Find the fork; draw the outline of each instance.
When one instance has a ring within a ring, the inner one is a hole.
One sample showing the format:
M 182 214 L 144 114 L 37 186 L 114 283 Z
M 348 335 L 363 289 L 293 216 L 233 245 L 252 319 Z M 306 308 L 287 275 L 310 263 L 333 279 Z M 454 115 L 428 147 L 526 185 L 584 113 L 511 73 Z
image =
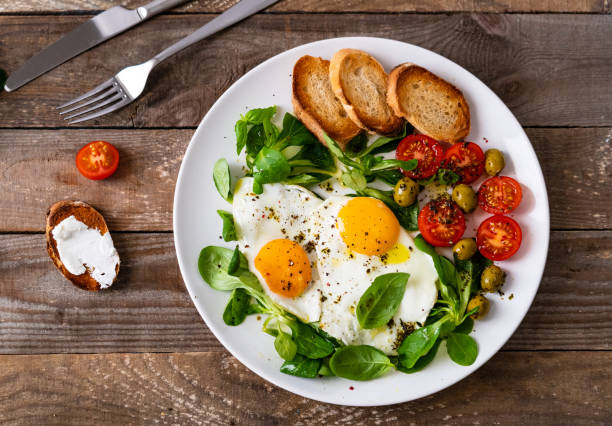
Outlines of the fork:
M 228 27 L 277 2 L 279 0 L 242 0 L 205 25 L 186 37 L 175 43 L 144 63 L 124 68 L 113 77 L 90 91 L 58 107 L 62 116 L 72 124 L 96 118 L 117 110 L 131 103 L 143 93 L 149 74 L 154 67 L 171 56 L 211 35 Z

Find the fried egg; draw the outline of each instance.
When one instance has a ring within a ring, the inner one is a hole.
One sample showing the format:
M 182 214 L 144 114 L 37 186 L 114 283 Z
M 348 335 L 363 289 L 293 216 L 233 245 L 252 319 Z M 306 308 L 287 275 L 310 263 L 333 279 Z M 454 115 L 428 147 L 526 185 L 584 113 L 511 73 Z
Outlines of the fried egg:
M 277 304 L 306 322 L 317 322 L 320 318 L 321 312 L 320 281 L 316 263 L 316 254 L 311 237 L 311 217 L 322 202 L 316 195 L 301 186 L 285 185 L 277 183 L 265 185 L 263 194 L 254 194 L 253 189 L 253 178 L 242 178 L 235 188 L 233 203 L 233 215 L 240 249 L 248 260 L 249 268 L 258 278 L 269 297 Z
M 423 324 L 437 299 L 436 281 L 438 277 L 430 257 L 416 248 L 413 240 L 400 225 L 391 210 L 380 200 L 366 197 L 341 197 L 335 196 L 327 199 L 316 209 L 312 221 L 312 229 L 317 230 L 313 236 L 316 246 L 317 264 L 322 286 L 320 328 L 348 345 L 368 344 L 376 347 L 388 354 L 396 354 L 397 348 L 405 336 Z M 406 272 L 410 274 L 405 293 L 399 308 L 388 324 L 377 329 L 361 329 L 355 313 L 359 299 L 377 276 L 395 272 Z

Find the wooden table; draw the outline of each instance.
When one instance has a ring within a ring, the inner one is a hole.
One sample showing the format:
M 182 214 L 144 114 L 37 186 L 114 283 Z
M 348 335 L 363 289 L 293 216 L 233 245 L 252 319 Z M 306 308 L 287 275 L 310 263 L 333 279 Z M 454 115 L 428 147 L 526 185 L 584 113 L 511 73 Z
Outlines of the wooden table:
M 126 65 L 138 63 L 204 24 L 234 1 L 200 0 L 158 17 L 78 57 L 14 93 L 0 95 L 0 422 L 19 424 L 349 424 L 397 423 L 612 424 L 612 306 L 612 14 L 611 0 L 354 0 L 342 2 L 319 0 L 286 0 L 162 64 L 153 75 L 144 97 L 119 112 L 78 126 L 65 126 L 53 107 L 91 88 Z M 413 43 L 447 56 L 479 77 L 503 99 L 526 129 L 541 162 L 549 190 L 552 229 L 548 264 L 537 298 L 525 320 L 503 350 L 473 375 L 436 395 L 401 405 L 373 408 L 342 407 L 314 402 L 283 391 L 252 373 L 230 356 L 202 322 L 186 291 L 177 266 L 172 235 L 173 190 L 181 160 L 195 127 L 216 99 L 245 72 L 266 59 L 289 48 L 314 40 L 345 35 L 381 36 Z M 107 219 L 122 260 L 121 280 L 112 290 L 94 294 L 76 289 L 60 276 L 46 254 L 43 231 L 46 208 L 59 199 L 83 199 L 100 209 Z M 112 0 L 19 0 L 0 2 L 0 67 L 13 72 L 23 61 L 98 11 L 118 3 Z M 74 167 L 74 154 L 86 141 L 109 140 L 121 150 L 121 164 L 115 176 L 103 182 L 85 181 Z M 141 0 L 122 1 L 130 7 L 142 4 Z

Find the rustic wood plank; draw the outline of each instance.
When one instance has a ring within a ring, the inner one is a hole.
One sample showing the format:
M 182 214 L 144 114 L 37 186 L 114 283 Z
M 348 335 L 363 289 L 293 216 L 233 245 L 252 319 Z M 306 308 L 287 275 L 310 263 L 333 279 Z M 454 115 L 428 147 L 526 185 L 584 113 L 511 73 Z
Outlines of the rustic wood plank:
M 358 34 L 392 38 L 409 42 L 431 49 L 459 63 L 487 83 L 508 105 L 524 126 L 612 126 L 612 87 L 609 83 L 612 72 L 612 15 L 579 15 L 403 14 L 351 14 L 350 18 L 333 14 L 260 14 L 208 40 L 201 45 L 167 61 L 154 73 L 144 97 L 119 112 L 88 122 L 86 126 L 157 127 L 195 126 L 219 95 L 248 70 L 273 55 L 300 44 L 329 37 Z M 80 94 L 112 75 L 124 66 L 141 62 L 208 21 L 210 15 L 166 15 L 144 24 L 65 64 L 18 91 L 0 96 L 0 127 L 63 126 L 55 106 Z M 84 16 L 0 16 L 0 53 L 6 69 L 13 71 L 30 56 L 88 18 Z
M 59 274 L 46 255 L 44 235 L 0 235 L 0 274 L 3 283 L 0 290 L 0 354 L 177 351 L 218 351 L 223 348 L 200 319 L 183 285 L 178 268 L 171 234 L 129 234 L 115 233 L 113 237 L 122 260 L 120 282 L 110 290 L 94 294 L 75 288 Z M 590 349 L 609 349 L 612 341 L 612 294 L 609 290 L 612 279 L 612 231 L 592 232 L 553 232 L 546 272 L 534 304 L 523 323 L 505 348 L 513 350 Z
M 14 424 L 79 425 L 153 424 L 214 425 L 346 424 L 358 425 L 379 424 L 479 424 L 485 419 L 487 424 L 608 424 L 612 419 L 612 358 L 608 352 L 552 352 L 499 353 L 481 369 L 457 384 L 429 397 L 399 405 L 379 407 L 353 407 L 324 404 L 291 394 L 261 379 L 227 353 L 67 355 L 45 356 L 0 356 L 0 394 L 4 399 L 0 422 Z
M 349 2 L 331 2 L 323 0 L 285 0 L 271 7 L 268 11 L 275 12 L 596 12 L 602 12 L 604 0 L 439 0 L 433 0 L 425 2 L 413 0 L 399 2 L 391 0 L 356 0 Z M 119 2 L 112 0 L 17 0 L 0 5 L 0 13 L 11 13 L 79 11 L 86 11 L 103 10 L 115 6 Z M 218 13 L 235 4 L 238 0 L 196 0 L 174 10 L 174 12 L 189 13 Z M 140 0 L 124 0 L 119 3 L 126 7 L 133 8 L 143 5 Z
M 102 210 L 112 231 L 172 231 L 172 207 L 174 188 L 181 160 L 192 134 L 193 130 L 14 130 L 0 129 L 0 193 L 0 232 L 39 232 L 44 230 L 44 214 L 51 204 L 61 199 L 71 198 L 86 201 Z M 611 229 L 612 193 L 608 187 L 612 173 L 611 128 L 538 129 L 527 130 L 541 162 L 548 186 L 551 209 L 551 224 L 554 229 Z M 90 140 L 106 140 L 116 145 L 120 151 L 121 159 L 117 174 L 109 180 L 98 182 L 89 181 L 80 175 L 74 165 L 74 157 L 79 148 Z

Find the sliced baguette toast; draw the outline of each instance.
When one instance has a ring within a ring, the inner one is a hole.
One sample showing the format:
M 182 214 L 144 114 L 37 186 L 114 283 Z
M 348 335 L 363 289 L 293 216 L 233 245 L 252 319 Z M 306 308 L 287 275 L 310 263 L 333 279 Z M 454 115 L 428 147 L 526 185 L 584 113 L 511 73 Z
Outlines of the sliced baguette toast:
M 77 201 L 61 201 L 52 205 L 47 213 L 46 220 L 46 230 L 47 250 L 50 257 L 61 273 L 76 286 L 83 289 L 91 291 L 97 291 L 101 287 L 100 283 L 93 278 L 87 269 L 84 274 L 74 275 L 67 270 L 60 258 L 55 239 L 52 234 L 52 230 L 61 222 L 68 217 L 73 216 L 78 220 L 82 222 L 90 228 L 98 230 L 103 235 L 109 232 L 107 225 L 102 215 L 91 206 L 83 202 Z M 117 263 L 115 270 L 115 278 L 112 283 L 116 281 L 119 270 L 119 263 Z
M 292 77 L 292 102 L 296 116 L 321 142 L 325 144 L 323 136 L 324 132 L 338 143 L 343 149 L 347 142 L 357 135 L 361 130 L 348 116 L 341 104 L 332 91 L 329 79 L 329 61 L 307 55 L 300 58 L 294 65 Z
M 424 68 L 410 63 L 405 63 L 396 67 L 390 74 L 387 93 L 387 102 L 393 109 L 396 115 L 402 116 L 408 121 L 420 132 L 437 140 L 452 143 L 463 140 L 470 132 L 470 115 L 469 106 L 461 91 L 451 84 L 440 78 Z
M 332 88 L 336 96 L 341 102 L 349 117 L 360 127 L 372 133 L 387 135 L 397 134 L 403 127 L 403 120 L 394 113 L 387 103 L 386 99 L 387 93 L 388 77 L 381 64 L 374 58 L 365 52 L 353 49 L 342 49 L 335 53 L 331 60 L 330 67 L 330 79 Z

